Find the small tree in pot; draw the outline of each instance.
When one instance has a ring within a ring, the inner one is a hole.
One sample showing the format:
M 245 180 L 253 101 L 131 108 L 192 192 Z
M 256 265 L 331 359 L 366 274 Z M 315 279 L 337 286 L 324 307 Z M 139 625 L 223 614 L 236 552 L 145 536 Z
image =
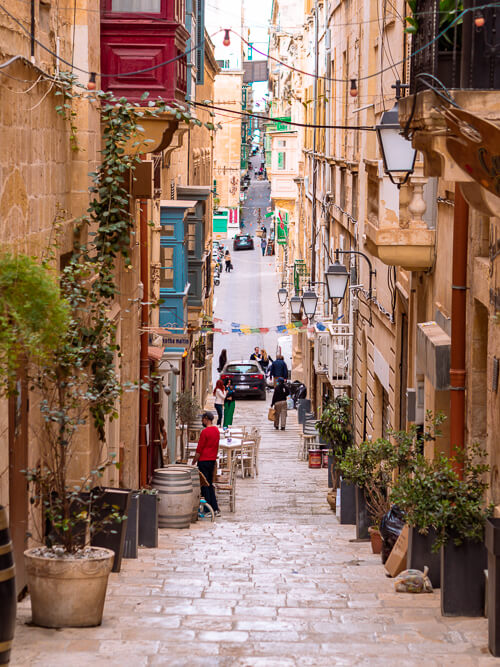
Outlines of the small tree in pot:
M 408 431 L 389 431 L 390 439 L 382 438 L 364 441 L 358 445 L 351 445 L 346 451 L 340 464 L 340 468 L 343 478 L 356 485 L 358 506 L 362 506 L 362 510 L 358 517 L 358 523 L 368 521 L 368 525 L 358 526 L 358 533 L 376 535 L 383 516 L 388 512 L 391 504 L 388 497 L 388 490 L 392 484 L 395 472 L 407 469 L 410 465 L 421 444 L 421 440 L 416 426 L 412 426 Z
M 316 428 L 321 437 L 329 445 L 329 456 L 333 457 L 332 468 L 332 474 L 333 488 L 336 489 L 339 485 L 339 476 L 338 463 L 342 458 L 345 452 L 352 442 L 351 415 L 351 408 L 352 400 L 348 396 L 344 394 L 333 399 L 326 405 L 318 422 Z
M 420 453 L 409 468 L 398 479 L 392 491 L 391 498 L 406 514 L 406 519 L 411 528 L 410 541 L 427 539 L 427 553 L 416 553 L 413 562 L 409 560 L 409 566 L 423 568 L 425 559 L 434 563 L 435 579 L 434 585 L 442 585 L 442 610 L 444 615 L 481 615 L 483 610 L 484 588 L 483 570 L 486 566 L 486 554 L 483 543 L 484 529 L 487 518 L 492 514 L 493 506 L 485 503 L 485 496 L 488 486 L 485 476 L 489 469 L 484 451 L 479 445 L 472 445 L 465 451 L 460 451 L 451 459 L 440 453 L 430 462 Z M 413 559 L 413 550 L 409 549 L 409 557 Z M 439 577 L 436 571 L 439 567 Z

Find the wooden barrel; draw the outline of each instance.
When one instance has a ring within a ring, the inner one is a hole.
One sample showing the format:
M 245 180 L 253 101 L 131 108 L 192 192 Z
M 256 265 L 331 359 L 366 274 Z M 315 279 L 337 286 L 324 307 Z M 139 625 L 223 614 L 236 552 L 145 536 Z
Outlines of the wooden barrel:
M 192 513 L 193 503 L 192 498 L 193 494 L 191 473 L 187 469 L 163 468 L 154 470 L 152 486 L 158 490 L 160 498 L 159 519 L 159 528 L 189 528 Z
M 193 523 L 198 520 L 198 514 L 201 492 L 199 470 L 197 466 L 185 464 L 169 464 L 161 469 L 183 469 L 189 471 L 191 475 L 193 488 L 192 491 L 192 503 L 193 501 L 191 522 Z
M 8 526 L 6 509 L 0 505 L 0 665 L 5 665 L 9 663 L 11 647 L 14 634 L 16 615 L 16 603 L 17 599 L 15 581 L 15 569 L 13 557 L 13 549 Z
M 309 461 L 308 468 L 321 468 L 322 464 L 322 451 L 319 449 L 310 449 L 309 452 Z

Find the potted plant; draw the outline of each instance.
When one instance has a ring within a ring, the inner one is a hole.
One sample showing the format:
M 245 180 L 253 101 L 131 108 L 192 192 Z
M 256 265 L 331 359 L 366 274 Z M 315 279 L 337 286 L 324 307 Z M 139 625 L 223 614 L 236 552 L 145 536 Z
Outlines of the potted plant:
M 124 521 L 125 515 L 105 495 L 97 485 L 110 467 L 117 466 L 113 456 L 105 456 L 100 448 L 95 451 L 95 464 L 76 484 L 73 475 L 73 467 L 80 430 L 92 419 L 98 435 L 103 442 L 105 418 L 112 418 L 120 389 L 114 369 L 114 350 L 113 327 L 107 315 L 108 300 L 100 299 L 93 291 L 100 288 L 100 280 L 95 278 L 95 263 L 76 253 L 62 274 L 60 289 L 71 309 L 67 329 L 58 331 L 58 343 L 51 356 L 37 363 L 31 374 L 31 384 L 39 394 L 41 415 L 40 458 L 36 466 L 25 471 L 31 492 L 30 502 L 33 510 L 42 509 L 43 522 L 34 522 L 39 531 L 39 541 L 46 545 L 29 549 L 24 553 L 34 624 L 47 627 L 88 626 L 101 624 L 107 582 L 116 554 L 108 549 L 89 545 L 98 533 L 115 532 L 114 527 Z
M 346 450 L 352 442 L 351 411 L 352 400 L 346 394 L 333 398 L 325 407 L 316 427 L 321 438 L 329 447 L 328 456 L 329 475 L 334 491 L 340 486 L 340 524 L 355 524 L 355 489 L 348 481 L 340 479 L 338 465 Z
M 440 453 L 431 462 L 419 453 L 410 468 L 400 476 L 392 491 L 391 498 L 406 514 L 406 520 L 410 527 L 408 554 L 408 567 L 424 570 L 424 566 L 429 567 L 429 576 L 434 587 L 441 587 L 441 605 L 443 615 L 481 616 L 484 608 L 484 580 L 483 571 L 486 566 L 486 554 L 483 541 L 485 523 L 493 508 L 486 504 L 484 498 L 488 486 L 483 477 L 490 467 L 484 462 L 485 452 L 477 445 L 473 445 L 467 451 L 458 453 L 451 459 Z
M 379 438 L 373 441 L 367 440 L 357 445 L 352 445 L 346 451 L 340 463 L 340 469 L 343 477 L 355 485 L 356 493 L 356 523 L 358 539 L 368 539 L 371 527 L 375 542 L 379 542 L 377 534 L 381 519 L 389 509 L 388 490 L 393 481 L 394 471 L 406 468 L 414 455 L 415 447 L 416 430 L 412 429 L 408 432 L 390 432 L 391 440 L 384 438 Z

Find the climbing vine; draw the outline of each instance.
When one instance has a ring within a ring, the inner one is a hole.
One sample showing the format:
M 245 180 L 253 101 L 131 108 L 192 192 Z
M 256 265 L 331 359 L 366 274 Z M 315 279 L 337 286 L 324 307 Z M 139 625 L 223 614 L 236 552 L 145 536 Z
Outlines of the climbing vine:
M 106 423 L 118 417 L 117 404 L 122 392 L 136 388 L 122 385 L 116 371 L 120 354 L 116 339 L 116 325 L 109 315 L 111 307 L 119 292 L 118 277 L 118 262 L 130 266 L 134 232 L 134 215 L 129 186 L 140 157 L 126 149 L 143 143 L 141 122 L 146 118 L 166 113 L 179 122 L 206 126 L 211 132 L 215 125 L 203 123 L 181 108 L 168 107 L 161 99 L 138 108 L 126 100 L 101 91 L 93 93 L 79 87 L 73 74 L 61 73 L 56 83 L 62 102 L 56 110 L 69 124 L 71 150 L 79 150 L 76 121 L 78 100 L 90 98 L 90 102 L 99 106 L 102 136 L 101 160 L 95 172 L 91 173 L 90 202 L 85 215 L 76 220 L 73 255 L 60 274 L 60 292 L 68 310 L 67 326 L 58 332 L 57 344 L 50 358 L 37 364 L 31 383 L 40 393 L 40 407 L 43 420 L 44 446 L 41 463 L 26 473 L 33 489 L 32 504 L 43 504 L 45 516 L 50 523 L 55 540 L 71 552 L 79 547 L 81 540 L 75 539 L 75 531 L 85 524 L 92 526 L 89 495 L 81 493 L 95 485 L 109 467 L 118 465 L 113 457 L 105 455 Z M 69 485 L 71 465 L 74 458 L 75 435 L 91 417 L 101 445 L 95 465 L 76 485 Z M 56 242 L 48 251 L 45 263 L 53 262 L 57 255 L 57 233 L 61 228 L 60 222 L 56 222 Z

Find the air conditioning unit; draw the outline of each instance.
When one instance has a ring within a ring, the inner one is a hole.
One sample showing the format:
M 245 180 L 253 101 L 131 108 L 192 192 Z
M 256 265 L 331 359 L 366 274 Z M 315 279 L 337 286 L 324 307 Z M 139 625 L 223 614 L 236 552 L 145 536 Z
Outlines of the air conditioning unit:
M 346 377 L 347 364 L 346 363 L 346 352 L 343 346 L 338 344 L 334 344 L 331 348 L 331 369 L 330 376 L 333 378 L 342 379 Z
M 314 363 L 316 374 L 327 374 L 328 370 L 329 339 L 329 334 L 321 334 L 315 336 L 314 353 Z
M 417 388 L 407 388 L 406 392 L 407 408 L 407 421 L 417 424 L 424 424 L 424 382 L 417 382 Z

